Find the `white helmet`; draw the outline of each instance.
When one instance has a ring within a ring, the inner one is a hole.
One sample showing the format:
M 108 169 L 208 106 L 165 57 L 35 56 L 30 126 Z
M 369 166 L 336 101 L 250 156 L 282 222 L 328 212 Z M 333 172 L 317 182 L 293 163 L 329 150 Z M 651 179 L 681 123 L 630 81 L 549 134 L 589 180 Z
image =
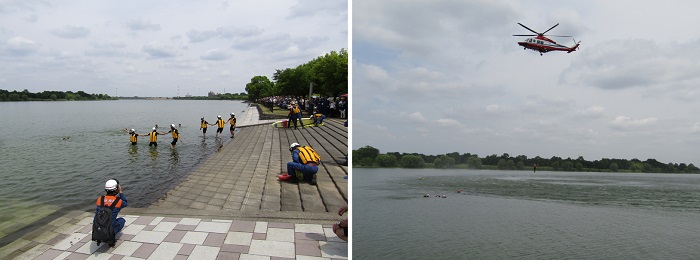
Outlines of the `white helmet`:
M 235 116 L 235 114 L 233 112 L 229 115 L 234 116 Z
M 217 118 L 221 118 L 220 114 L 219 116 L 218 114 Z
M 131 132 L 135 132 L 135 129 L 131 129 Z
M 289 150 L 291 151 L 296 147 L 301 145 L 297 143 L 292 143 L 290 146 Z
M 171 128 L 175 128 L 175 125 L 173 124 L 171 124 Z
M 118 188 L 118 184 L 116 180 L 110 179 L 105 184 L 105 190 L 108 191 L 113 191 L 117 189 Z
M 156 127 L 153 127 L 152 130 L 155 131 L 156 131 Z

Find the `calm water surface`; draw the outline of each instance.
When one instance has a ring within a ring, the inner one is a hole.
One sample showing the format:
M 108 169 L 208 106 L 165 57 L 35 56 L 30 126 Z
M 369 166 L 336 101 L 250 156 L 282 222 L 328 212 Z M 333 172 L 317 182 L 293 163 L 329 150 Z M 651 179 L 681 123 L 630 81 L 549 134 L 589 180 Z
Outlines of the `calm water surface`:
M 375 169 L 353 169 L 353 259 L 632 259 L 700 259 L 700 249 L 696 246 L 700 241 L 700 175 L 586 173 L 503 171 Z M 428 199 L 422 196 L 427 193 L 431 195 Z M 448 198 L 436 198 L 438 194 Z
M 0 180 L 0 238 L 31 224 L 36 220 L 58 211 L 91 208 L 96 197 L 104 193 L 103 186 L 108 177 L 119 179 L 129 200 L 130 207 L 144 207 L 155 201 L 207 157 L 217 151 L 218 147 L 229 140 L 228 126 L 222 142 L 214 139 L 216 127 L 210 127 L 206 139 L 202 139 L 198 124 L 201 116 L 211 123 L 215 123 L 217 114 L 226 120 L 233 111 L 240 120 L 247 105 L 239 101 L 120 100 L 116 101 L 60 102 L 0 102 Z M 139 137 L 138 146 L 132 146 L 124 128 L 135 128 L 140 135 L 149 132 L 157 123 L 159 132 L 168 132 L 170 124 L 182 124 L 180 131 L 182 139 L 172 151 L 168 145 L 172 140 L 171 135 L 159 136 L 157 148 L 149 148 L 148 137 Z

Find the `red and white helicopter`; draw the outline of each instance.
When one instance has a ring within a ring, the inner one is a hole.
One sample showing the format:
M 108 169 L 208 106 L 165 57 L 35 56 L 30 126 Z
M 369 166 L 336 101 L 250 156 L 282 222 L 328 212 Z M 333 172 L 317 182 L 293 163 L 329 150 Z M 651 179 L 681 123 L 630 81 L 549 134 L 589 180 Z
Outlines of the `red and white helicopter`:
M 512 35 L 515 36 L 537 36 L 533 38 L 528 38 L 524 41 L 518 42 L 518 46 L 519 45 L 524 47 L 524 49 L 529 49 L 540 52 L 540 55 L 547 52 L 554 51 L 565 51 L 568 53 L 570 53 L 577 50 L 581 41 L 577 42 L 574 40 L 575 45 L 571 47 L 566 46 L 558 44 L 554 41 L 544 36 L 557 37 L 571 37 L 573 36 L 550 35 L 544 35 L 548 32 L 554 28 L 559 25 L 558 23 L 542 33 L 539 33 L 531 29 L 520 23 L 517 24 L 532 32 L 536 34 L 532 35 Z

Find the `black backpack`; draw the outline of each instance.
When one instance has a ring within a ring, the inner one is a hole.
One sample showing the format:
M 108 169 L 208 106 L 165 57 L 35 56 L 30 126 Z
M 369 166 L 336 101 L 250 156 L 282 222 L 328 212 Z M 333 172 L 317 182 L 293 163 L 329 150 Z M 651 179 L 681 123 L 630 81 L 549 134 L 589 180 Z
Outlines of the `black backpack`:
M 114 246 L 116 242 L 113 219 L 112 218 L 112 213 L 117 203 L 120 199 L 119 195 L 109 207 L 105 207 L 104 200 L 105 196 L 101 196 L 101 208 L 97 212 L 93 222 L 92 236 L 92 240 L 97 242 L 98 247 L 101 242 L 105 242 L 109 244 L 110 247 Z

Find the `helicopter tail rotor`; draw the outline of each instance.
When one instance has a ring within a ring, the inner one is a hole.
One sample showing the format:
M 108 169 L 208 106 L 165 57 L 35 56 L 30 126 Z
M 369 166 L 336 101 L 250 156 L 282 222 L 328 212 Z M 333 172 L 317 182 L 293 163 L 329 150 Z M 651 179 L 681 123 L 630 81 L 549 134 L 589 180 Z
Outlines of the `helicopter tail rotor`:
M 576 42 L 574 38 L 574 46 L 573 46 L 566 52 L 569 53 L 570 53 L 579 49 L 579 44 L 580 46 L 581 41 Z

